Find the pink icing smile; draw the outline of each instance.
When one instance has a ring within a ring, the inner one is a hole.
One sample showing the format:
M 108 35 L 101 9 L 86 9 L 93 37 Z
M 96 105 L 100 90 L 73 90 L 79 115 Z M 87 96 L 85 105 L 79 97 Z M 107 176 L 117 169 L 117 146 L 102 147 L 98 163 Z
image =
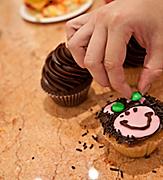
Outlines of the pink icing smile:
M 135 106 L 122 113 L 120 113 L 118 117 L 115 119 L 114 124 L 114 128 L 116 129 L 117 133 L 119 129 L 121 133 L 123 136 L 129 136 L 129 137 L 133 136 L 137 138 L 140 138 L 151 135 L 158 130 L 158 129 L 160 125 L 160 120 L 159 118 L 151 108 L 146 106 Z

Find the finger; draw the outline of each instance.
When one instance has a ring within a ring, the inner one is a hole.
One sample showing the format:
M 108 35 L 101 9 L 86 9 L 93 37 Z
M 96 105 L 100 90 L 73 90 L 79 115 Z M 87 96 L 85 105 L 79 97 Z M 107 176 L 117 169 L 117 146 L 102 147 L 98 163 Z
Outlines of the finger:
M 163 53 L 162 55 L 163 49 L 161 48 L 155 48 L 145 59 L 144 68 L 141 74 L 140 79 L 138 84 L 138 88 L 141 93 L 144 94 L 148 91 L 152 83 L 153 82 L 158 79 L 158 77 L 162 74 L 163 70 Z M 148 55 L 148 52 L 147 53 Z
M 66 30 L 67 40 L 69 40 L 79 28 L 88 22 L 89 18 L 89 13 L 82 15 L 67 22 L 66 25 Z
M 125 80 L 123 65 L 126 54 L 126 46 L 131 36 L 131 34 L 127 33 L 123 30 L 117 31 L 119 30 L 112 32 L 108 33 L 109 37 L 107 43 L 105 55 L 104 64 L 105 68 L 109 78 L 110 83 L 113 88 L 114 89 L 125 96 L 125 97 L 130 98 L 131 96 L 131 89 Z
M 68 42 L 68 47 L 70 50 L 75 60 L 81 67 L 85 67 L 84 64 L 84 59 L 86 51 L 86 48 L 88 44 L 90 39 L 93 32 L 93 28 L 94 28 L 93 26 L 87 23 L 88 24 L 84 25 L 77 31 L 76 32 L 73 36 Z
M 100 85 L 105 86 L 109 86 L 109 81 L 103 64 L 103 60 L 104 56 L 106 43 L 107 37 L 107 32 L 103 25 L 99 23 L 95 26 L 95 28 L 90 40 L 85 57 L 84 62 L 85 67 L 90 71 L 95 81 L 97 81 Z M 100 38 L 99 36 L 100 34 Z

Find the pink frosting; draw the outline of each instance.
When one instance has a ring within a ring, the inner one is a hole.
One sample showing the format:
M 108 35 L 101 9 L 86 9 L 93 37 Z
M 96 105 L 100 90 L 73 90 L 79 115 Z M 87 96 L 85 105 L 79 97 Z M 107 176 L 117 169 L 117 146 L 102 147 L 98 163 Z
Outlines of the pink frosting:
M 160 120 L 159 118 L 151 108 L 146 106 L 135 106 L 137 107 L 133 107 L 127 110 L 127 112 L 129 112 L 127 116 L 125 113 L 125 112 L 119 114 L 119 116 L 115 119 L 114 124 L 114 126 L 117 132 L 119 129 L 120 131 L 123 136 L 127 136 L 131 137 L 132 135 L 137 138 L 140 138 L 151 135 L 152 134 L 155 132 L 156 132 L 160 125 Z M 138 127 L 143 127 L 147 125 L 148 118 L 144 115 L 149 112 L 153 112 L 153 114 L 151 117 L 151 121 L 150 125 L 147 129 L 143 130 L 135 129 L 131 129 L 128 127 L 126 127 L 120 123 L 121 121 L 125 120 L 129 121 L 126 123 L 131 126 Z M 137 108 L 137 110 L 138 111 L 134 112 L 133 108 Z
M 104 113 L 108 112 L 106 113 L 114 114 L 114 113 L 111 109 L 111 108 L 114 103 L 114 102 L 110 104 L 105 107 L 103 111 Z

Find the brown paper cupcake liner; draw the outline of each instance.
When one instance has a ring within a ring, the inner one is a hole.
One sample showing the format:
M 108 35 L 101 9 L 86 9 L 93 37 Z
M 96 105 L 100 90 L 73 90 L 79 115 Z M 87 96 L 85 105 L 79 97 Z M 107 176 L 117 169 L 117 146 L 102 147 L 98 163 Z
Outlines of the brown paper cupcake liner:
M 161 131 L 154 135 L 150 138 L 146 140 L 140 144 L 132 146 L 131 147 L 126 145 L 127 144 L 118 144 L 114 138 L 113 137 L 109 138 L 109 137 L 107 138 L 108 140 L 115 149 L 122 154 L 129 157 L 135 158 L 147 156 L 153 152 L 158 146 L 161 142 L 163 138 L 163 130 L 161 130 Z
M 90 85 L 81 91 L 77 93 L 70 95 L 53 95 L 48 93 L 48 95 L 52 98 L 54 102 L 62 106 L 65 106 L 70 107 L 75 106 L 80 104 L 84 101 L 86 100 L 88 94 L 89 88 L 90 90 Z

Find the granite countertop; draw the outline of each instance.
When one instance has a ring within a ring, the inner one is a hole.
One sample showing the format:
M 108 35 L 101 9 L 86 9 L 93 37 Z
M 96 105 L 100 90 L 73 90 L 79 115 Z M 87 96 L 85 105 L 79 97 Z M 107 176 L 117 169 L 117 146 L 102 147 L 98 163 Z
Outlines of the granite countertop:
M 163 179 L 163 144 L 149 157 L 137 159 L 132 159 L 124 157 L 115 151 L 103 138 L 101 126 L 95 118 L 96 114 L 107 100 L 113 100 L 119 95 L 107 88 L 103 88 L 93 81 L 93 83 L 88 98 L 84 103 L 77 107 L 69 108 L 64 108 L 57 105 L 41 90 L 40 83 L 41 69 L 47 54 L 61 42 L 65 41 L 65 22 L 53 24 L 44 25 L 28 23 L 21 19 L 19 12 L 21 2 L 16 0 L 11 1 L 1 0 L 0 11 L 1 14 L 0 19 L 0 180 L 85 180 L 89 179 L 110 180 L 120 179 L 129 180 L 159 180 Z M 163 74 L 153 85 L 150 93 L 163 101 Z M 130 84 L 134 86 L 137 79 L 140 69 L 126 69 L 126 76 Z M 96 0 L 93 8 L 95 8 L 103 3 L 102 0 Z

